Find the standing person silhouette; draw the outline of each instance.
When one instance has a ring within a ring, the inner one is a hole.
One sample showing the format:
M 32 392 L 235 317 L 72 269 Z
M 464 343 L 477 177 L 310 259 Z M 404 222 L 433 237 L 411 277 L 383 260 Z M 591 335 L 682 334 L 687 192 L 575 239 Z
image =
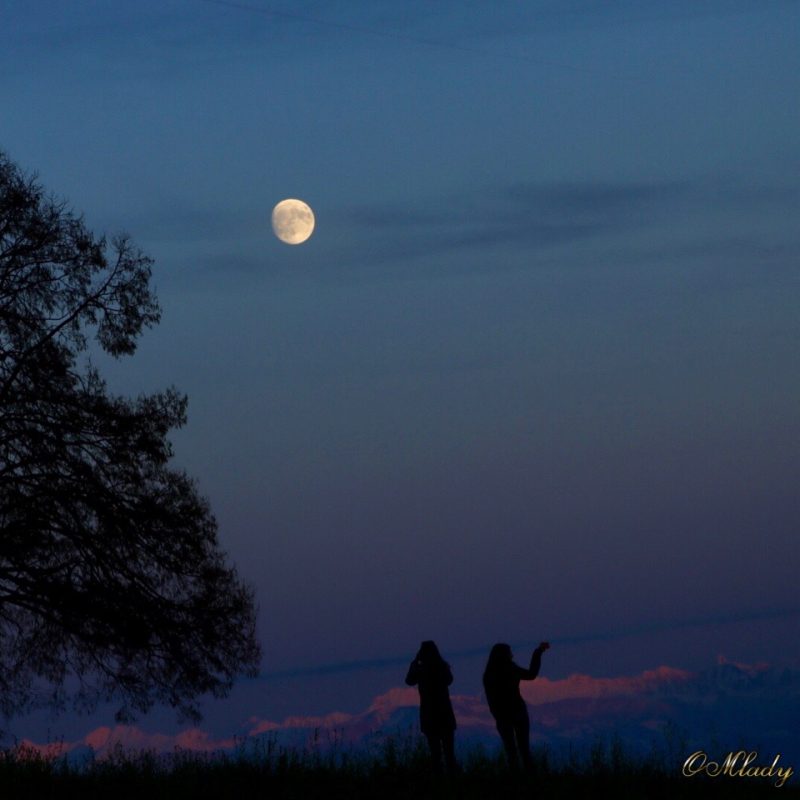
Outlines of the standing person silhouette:
M 526 705 L 520 694 L 519 686 L 520 680 L 534 680 L 539 673 L 542 653 L 551 647 L 548 642 L 541 642 L 533 652 L 527 669 L 519 666 L 513 662 L 513 655 L 509 644 L 499 643 L 492 647 L 483 677 L 483 683 L 488 704 L 506 752 L 509 764 L 512 769 L 518 769 L 520 759 L 527 770 L 531 767 L 529 736 L 530 724 Z
M 442 753 L 448 774 L 455 773 L 458 769 L 454 753 L 454 735 L 456 723 L 448 688 L 453 681 L 452 671 L 448 663 L 444 661 L 434 641 L 423 641 L 417 654 L 411 663 L 405 680 L 408 685 L 418 687 L 420 698 L 420 727 L 428 742 L 434 771 L 439 774 L 442 770 Z

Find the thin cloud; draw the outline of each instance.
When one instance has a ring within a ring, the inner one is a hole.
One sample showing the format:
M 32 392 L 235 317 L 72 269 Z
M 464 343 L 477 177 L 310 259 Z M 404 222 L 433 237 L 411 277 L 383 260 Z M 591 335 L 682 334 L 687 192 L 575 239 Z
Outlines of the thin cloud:
M 800 607 L 745 611 L 729 614 L 680 620 L 669 620 L 659 623 L 651 623 L 629 628 L 566 636 L 552 639 L 552 644 L 569 645 L 580 645 L 598 642 L 608 642 L 691 628 L 776 620 L 800 615 Z M 250 681 L 276 681 L 295 678 L 341 674 L 404 665 L 408 662 L 407 654 L 382 658 L 345 661 L 267 672 Z M 491 642 L 480 646 L 463 649 L 449 653 L 451 659 L 467 658 L 487 654 L 491 648 Z M 534 642 L 514 642 L 512 648 L 521 650 L 534 646 Z
M 793 213 L 800 207 L 800 191 L 786 183 L 754 184 L 728 176 L 713 176 L 684 180 L 549 182 L 520 181 L 503 186 L 458 191 L 443 196 L 320 210 L 320 231 L 303 253 L 302 269 L 294 273 L 328 282 L 434 277 L 459 273 L 519 268 L 522 263 L 533 266 L 545 257 L 559 257 L 565 265 L 582 258 L 587 244 L 611 254 L 620 263 L 644 263 L 653 258 L 703 257 L 711 261 L 741 262 L 761 253 L 795 258 L 800 243 L 789 241 L 779 247 L 773 234 L 768 245 L 755 220 Z M 188 271 L 254 273 L 285 276 L 284 262 L 263 247 L 263 238 L 270 235 L 262 218 L 246 212 L 176 202 L 132 221 L 132 231 L 144 242 L 204 245 L 203 251 L 195 256 Z M 702 209 L 714 208 L 718 227 L 694 232 L 690 223 Z M 744 213 L 753 221 L 751 231 L 724 219 Z M 632 243 L 627 241 L 631 233 L 639 237 Z
M 342 245 L 333 256 L 344 272 L 350 269 L 402 266 L 404 277 L 413 274 L 414 262 L 425 259 L 425 273 L 431 273 L 430 259 L 436 259 L 441 272 L 479 269 L 481 256 L 487 256 L 484 269 L 496 270 L 519 265 L 521 258 L 531 263 L 549 253 L 560 253 L 567 261 L 571 256 L 565 248 L 592 242 L 615 248 L 622 262 L 644 262 L 653 257 L 679 257 L 693 245 L 711 258 L 724 258 L 731 249 L 746 243 L 743 252 L 759 248 L 763 239 L 756 221 L 795 211 L 800 205 L 800 193 L 792 186 L 776 183 L 767 186 L 725 176 L 704 176 L 689 180 L 551 182 L 517 182 L 506 186 L 459 191 L 436 198 L 416 198 L 410 202 L 352 207 L 333 219 L 353 241 L 353 245 Z M 709 230 L 694 231 L 691 221 L 708 208 L 714 209 L 716 221 Z M 472 266 L 465 266 L 465 260 L 441 260 L 441 255 L 470 255 Z M 747 211 L 753 229 L 742 228 L 738 214 Z M 620 244 L 632 234 L 642 234 L 634 244 Z M 392 277 L 383 270 L 378 277 Z

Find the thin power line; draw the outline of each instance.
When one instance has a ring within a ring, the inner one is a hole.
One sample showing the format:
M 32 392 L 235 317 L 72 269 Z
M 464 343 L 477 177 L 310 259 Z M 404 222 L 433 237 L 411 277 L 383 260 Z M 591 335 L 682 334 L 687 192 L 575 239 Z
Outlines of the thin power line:
M 639 80 L 636 78 L 602 71 L 520 54 L 505 53 L 462 45 L 457 43 L 405 34 L 389 30 L 349 24 L 296 13 L 276 10 L 257 5 L 229 0 L 198 0 L 207 4 L 263 14 L 277 18 L 312 24 L 364 35 L 380 37 L 435 48 L 447 49 L 484 57 L 516 61 L 572 71 L 577 73 L 595 75 L 601 72 L 604 76 L 621 80 Z

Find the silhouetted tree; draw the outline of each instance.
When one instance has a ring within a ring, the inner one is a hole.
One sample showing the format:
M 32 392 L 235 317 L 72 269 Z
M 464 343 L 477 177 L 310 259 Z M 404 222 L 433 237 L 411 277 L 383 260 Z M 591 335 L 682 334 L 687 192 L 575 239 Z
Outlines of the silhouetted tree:
M 185 422 L 186 398 L 173 389 L 133 400 L 112 395 L 85 354 L 90 335 L 113 357 L 132 354 L 140 331 L 157 323 L 161 312 L 150 287 L 151 261 L 123 235 L 110 241 L 95 237 L 64 203 L 46 196 L 40 185 L 0 153 L 0 710 L 9 715 L 42 703 L 63 707 L 68 700 L 85 710 L 106 699 L 120 704 L 117 716 L 121 721 L 158 703 L 167 703 L 186 716 L 198 718 L 197 699 L 205 693 L 224 697 L 239 674 L 254 674 L 259 660 L 253 592 L 227 564 L 218 544 L 215 518 L 189 476 L 167 465 L 172 452 L 167 433 Z

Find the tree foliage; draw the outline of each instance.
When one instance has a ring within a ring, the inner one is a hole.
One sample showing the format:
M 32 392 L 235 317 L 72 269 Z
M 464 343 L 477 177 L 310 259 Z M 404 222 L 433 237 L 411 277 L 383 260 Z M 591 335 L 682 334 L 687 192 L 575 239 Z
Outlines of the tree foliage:
M 254 674 L 259 660 L 253 595 L 220 550 L 214 517 L 189 476 L 170 466 L 169 431 L 185 423 L 186 398 L 174 389 L 133 399 L 112 395 L 86 355 L 90 337 L 115 358 L 133 353 L 140 331 L 157 323 L 161 312 L 150 286 L 151 262 L 124 235 L 109 241 L 94 236 L 66 205 L 46 195 L 39 184 L 0 153 L 0 710 L 9 715 L 42 703 L 92 708 L 99 700 L 119 702 L 118 719 L 125 719 L 158 703 L 167 703 L 189 717 L 198 717 L 197 699 L 205 693 L 224 697 L 238 674 Z

